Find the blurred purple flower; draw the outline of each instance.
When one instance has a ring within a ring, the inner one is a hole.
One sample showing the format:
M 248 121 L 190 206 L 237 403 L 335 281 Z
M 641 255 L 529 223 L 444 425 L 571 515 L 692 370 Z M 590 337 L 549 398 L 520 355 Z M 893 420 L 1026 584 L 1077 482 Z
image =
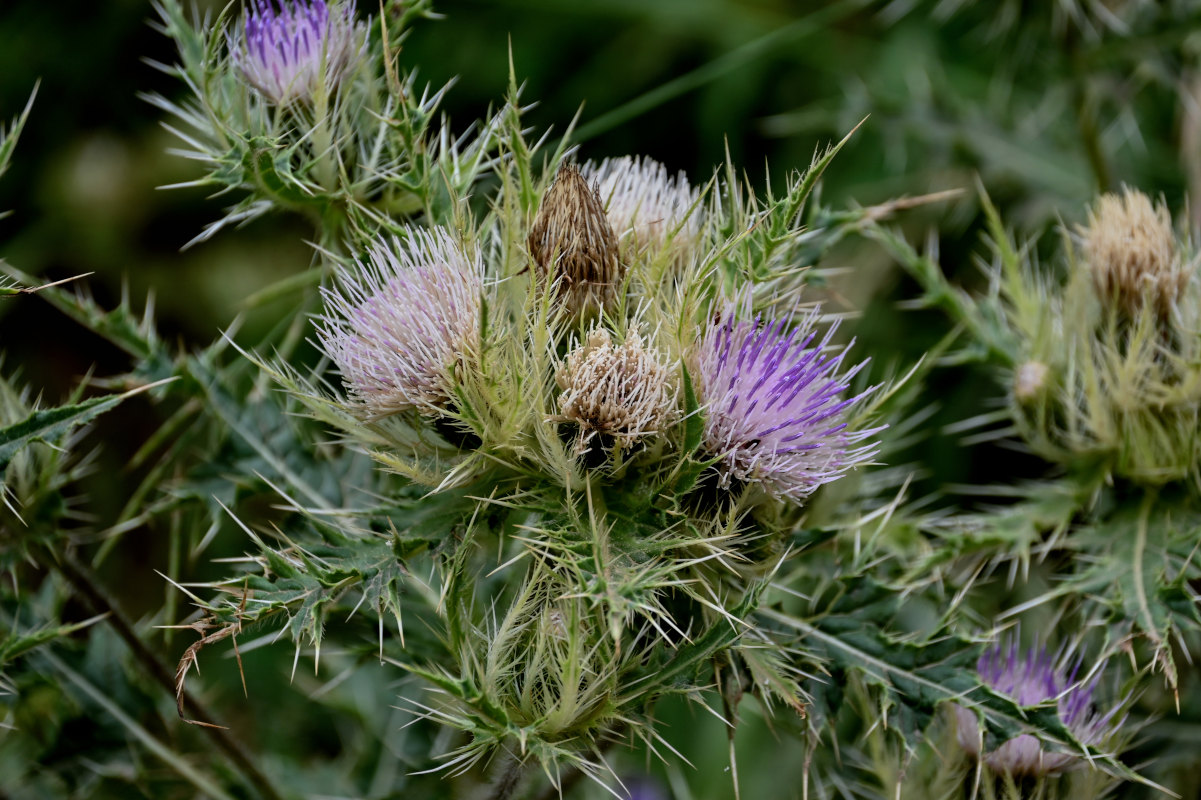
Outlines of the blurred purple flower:
M 285 104 L 299 100 L 311 100 L 319 90 L 332 92 L 352 71 L 365 49 L 365 28 L 355 23 L 353 3 L 334 3 L 332 8 L 323 0 L 274 0 L 250 0 L 241 37 L 231 48 L 234 60 L 248 81 L 275 104 Z
M 476 350 L 481 316 L 482 268 L 479 253 L 468 254 L 446 229 L 437 228 L 427 231 L 411 228 L 404 242 L 396 237 L 371 249 L 366 261 L 355 261 L 355 269 L 340 271 L 338 289 L 322 288 L 328 311 L 318 321 L 317 332 L 323 349 L 338 366 L 351 399 L 360 402 L 371 418 L 413 409 L 432 414 L 446 407 L 450 398 L 453 367 Z
M 698 399 L 705 411 L 703 447 L 718 460 L 723 487 L 733 479 L 759 483 L 770 495 L 799 503 L 823 484 L 839 478 L 849 470 L 873 458 L 879 443 L 862 443 L 883 428 L 849 431 L 848 411 L 874 389 L 847 397 L 850 381 L 867 361 L 839 374 L 846 350 L 833 354 L 826 352 L 837 325 L 832 325 L 815 345 L 817 309 L 807 314 L 789 331 L 787 316 L 773 321 L 757 314 L 753 320 L 750 293 L 721 307 L 700 339 L 692 364 Z
M 1044 647 L 1034 646 L 1021 655 L 1015 635 L 1005 643 L 997 643 L 980 657 L 977 668 L 982 682 L 996 692 L 1008 696 L 1020 706 L 1033 706 L 1054 700 L 1061 721 L 1081 744 L 1096 746 L 1108 741 L 1120 723 L 1116 718 L 1117 707 L 1101 715 L 1094 710 L 1093 696 L 1100 675 L 1086 681 L 1076 681 L 1082 661 L 1078 657 L 1070 664 L 1062 657 L 1052 657 Z M 983 754 L 983 760 L 993 771 L 1020 776 L 1058 775 L 1077 765 L 1080 760 L 1074 754 L 1045 751 L 1036 736 L 1023 734 L 1005 742 L 994 750 Z M 982 733 L 975 715 L 961 706 L 955 706 L 960 746 L 974 758 L 981 759 Z

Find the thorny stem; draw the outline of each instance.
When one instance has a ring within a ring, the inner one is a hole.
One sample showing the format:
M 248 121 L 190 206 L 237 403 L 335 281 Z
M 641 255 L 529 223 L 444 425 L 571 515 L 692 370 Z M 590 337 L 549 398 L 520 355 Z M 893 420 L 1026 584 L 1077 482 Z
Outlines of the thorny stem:
M 549 785 L 537 796 L 536 800 L 560 800 L 569 796 L 571 791 L 583 778 L 585 773 L 577 767 L 572 767 L 565 778 L 561 779 L 557 786 L 553 784 Z M 618 740 L 617 738 L 609 738 L 601 744 L 600 749 L 602 755 L 614 747 Z M 617 726 L 610 735 L 617 737 L 625 728 L 624 724 Z
M 1079 43 L 1073 36 L 1068 43 L 1075 72 L 1074 103 L 1078 126 L 1085 152 L 1097 184 L 1097 193 L 1103 193 L 1109 190 L 1111 183 L 1111 175 L 1104 153 L 1096 117 L 1096 102 L 1091 99 L 1086 80 L 1086 69 L 1082 64 Z
M 488 796 L 488 800 L 510 800 L 525 774 L 524 762 L 514 756 L 509 756 L 497 782 Z
M 106 619 L 153 678 L 173 696 L 176 691 L 175 681 L 171 671 L 147 646 L 137 634 L 131 622 L 116 602 L 92 575 L 89 569 L 69 553 L 59 552 L 56 557 L 46 558 L 43 563 L 57 569 L 71 584 L 96 614 L 108 612 Z M 202 728 L 266 800 L 284 800 L 269 780 L 248 757 L 244 748 L 225 728 L 207 727 Z M 187 695 L 186 700 L 198 720 L 212 723 L 213 717 L 194 696 Z

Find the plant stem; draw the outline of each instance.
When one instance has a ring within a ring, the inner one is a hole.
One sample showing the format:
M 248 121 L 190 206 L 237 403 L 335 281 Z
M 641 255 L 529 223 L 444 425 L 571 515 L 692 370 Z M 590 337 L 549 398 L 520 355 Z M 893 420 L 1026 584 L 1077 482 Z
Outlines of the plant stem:
M 520 783 L 525 771 L 523 762 L 514 756 L 510 756 L 497 782 L 488 796 L 489 800 L 510 800 Z
M 106 621 L 111 625 L 151 676 L 173 697 L 177 693 L 173 673 L 138 636 L 132 623 L 87 567 L 76 559 L 73 554 L 61 551 L 44 559 L 43 564 L 59 571 L 74 587 L 95 614 L 107 613 Z M 235 740 L 227 729 L 217 727 L 203 727 L 205 731 L 235 766 L 266 800 L 284 800 L 268 779 L 248 757 L 245 747 Z M 194 718 L 214 725 L 213 715 L 193 696 L 185 691 L 186 702 L 193 710 Z

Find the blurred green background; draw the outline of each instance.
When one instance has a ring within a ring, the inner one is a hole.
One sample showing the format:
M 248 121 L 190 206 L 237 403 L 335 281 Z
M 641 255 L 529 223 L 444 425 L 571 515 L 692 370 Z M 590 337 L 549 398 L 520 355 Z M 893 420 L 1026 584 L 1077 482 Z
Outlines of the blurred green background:
M 974 261 L 980 251 L 979 181 L 1011 225 L 1052 248 L 1054 225 L 1078 223 L 1096 192 L 1126 183 L 1160 196 L 1183 213 L 1186 195 L 1201 196 L 1201 3 L 1081 0 L 858 0 L 847 2 L 696 0 L 447 0 L 436 5 L 445 18 L 420 24 L 405 43 L 402 61 L 435 86 L 459 78 L 444 106 L 455 126 L 464 127 L 504 96 L 510 50 L 535 129 L 561 133 L 580 109 L 580 158 L 647 154 L 702 185 L 728 153 L 760 190 L 807 166 L 816 151 L 868 118 L 826 174 L 820 202 L 838 207 L 949 189 L 965 190 L 960 198 L 908 211 L 896 220 L 915 238 L 936 237 L 944 269 L 965 286 L 980 288 Z M 182 88 L 150 63 L 174 61 L 170 42 L 152 28 L 153 10 L 146 0 L 10 0 L 0 7 L 0 117 L 16 116 L 39 80 L 38 96 L 11 170 L 0 183 L 0 255 L 24 271 L 54 279 L 91 272 L 85 287 L 108 306 L 128 292 L 137 308 L 153 294 L 159 330 L 184 348 L 207 343 L 246 311 L 242 301 L 256 290 L 306 267 L 313 260 L 303 223 L 274 216 L 179 252 L 231 200 L 158 187 L 196 177 L 194 166 L 169 152 L 176 143 L 139 91 L 181 96 Z M 390 708 L 399 677 L 387 668 L 360 671 L 333 690 L 325 682 L 340 675 L 336 651 L 319 676 L 301 675 L 289 686 L 291 647 L 244 647 L 252 702 L 243 702 L 234 662 L 213 654 L 205 662 L 204 695 L 266 759 L 269 771 L 312 795 L 387 797 L 397 774 L 405 772 L 403 714 Z M 853 268 L 829 290 L 832 310 L 867 312 L 852 326 L 862 353 L 875 356 L 878 370 L 911 363 L 949 330 L 942 316 L 897 305 L 918 290 L 875 244 L 848 240 L 822 266 Z M 33 297 L 0 300 L 0 344 L 7 373 L 17 371 L 34 392 L 56 403 L 91 370 L 100 377 L 128 369 L 126 356 Z M 166 585 L 153 573 L 168 560 L 161 530 L 131 530 L 99 573 L 134 619 L 162 624 Z M 90 491 L 97 530 L 119 513 L 130 481 L 121 468 L 154 426 L 133 402 L 109 417 Z M 800 797 L 800 746 L 751 723 L 739 735 L 744 797 Z M 950 481 L 983 483 L 1013 475 L 1021 455 L 967 448 L 955 434 L 934 434 L 912 453 L 924 471 L 919 493 Z M 668 733 L 698 769 L 675 787 L 680 797 L 725 796 L 726 736 L 717 722 L 668 708 Z M 74 718 L 46 701 L 45 764 L 119 747 L 120 736 L 95 708 L 82 707 Z M 968 367 L 934 371 L 925 395 L 938 401 L 934 429 L 979 412 L 981 398 L 1002 397 L 1002 387 Z M 189 580 L 212 579 L 225 572 L 208 559 L 242 553 L 242 534 L 229 525 L 202 559 L 186 565 Z M 164 699 L 156 686 L 128 686 L 115 672 L 110 687 L 125 709 L 161 710 Z M 253 335 L 290 311 L 276 302 L 248 312 L 244 330 Z M 119 774 L 97 796 L 154 795 L 154 779 L 122 783 Z M 89 638 L 89 658 L 99 665 L 124 658 L 109 634 Z M 349 718 L 378 738 L 379 750 L 347 748 L 363 732 L 345 728 Z M 167 720 L 161 735 L 203 749 L 203 740 Z M 38 722 L 37 687 L 24 687 L 22 712 Z M 7 759 L 31 756 L 11 742 L 0 745 L 0 778 Z M 174 659 L 189 640 L 178 636 L 161 642 Z M 216 13 L 224 4 L 200 2 L 200 13 Z M 319 689 L 321 703 L 301 700 Z

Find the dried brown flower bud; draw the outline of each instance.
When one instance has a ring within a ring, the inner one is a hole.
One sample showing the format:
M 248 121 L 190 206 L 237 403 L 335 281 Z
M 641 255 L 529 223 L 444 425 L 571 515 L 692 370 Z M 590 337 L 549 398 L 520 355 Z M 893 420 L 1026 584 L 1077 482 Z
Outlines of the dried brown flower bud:
M 617 241 L 596 189 L 590 186 L 573 165 L 564 164 L 559 170 L 553 183 L 546 193 L 528 238 L 528 245 L 540 278 L 555 286 L 569 313 L 579 315 L 591 310 L 599 310 L 614 299 L 622 284 L 623 268 L 618 256 Z
M 646 350 L 639 335 L 631 331 L 622 345 L 614 347 L 609 332 L 603 329 L 595 329 L 589 333 L 587 342 L 568 354 L 565 364 L 557 373 L 556 380 L 563 391 L 559 398 L 560 420 L 577 423 L 580 429 L 579 450 L 586 451 L 592 438 L 598 434 L 612 437 L 619 450 L 630 447 L 643 437 L 658 433 L 668 424 L 675 411 L 675 389 L 669 368 L 659 361 L 654 352 Z
M 1183 292 L 1187 282 L 1187 275 L 1178 256 L 1169 213 L 1163 205 L 1154 206 L 1146 195 L 1136 190 L 1126 189 L 1122 195 L 1106 194 L 1101 196 L 1089 214 L 1089 226 L 1082 231 L 1084 251 L 1098 295 L 1105 301 L 1116 299 L 1121 307 L 1131 313 L 1137 312 L 1145 302 L 1151 302 L 1159 313 L 1166 315 Z

